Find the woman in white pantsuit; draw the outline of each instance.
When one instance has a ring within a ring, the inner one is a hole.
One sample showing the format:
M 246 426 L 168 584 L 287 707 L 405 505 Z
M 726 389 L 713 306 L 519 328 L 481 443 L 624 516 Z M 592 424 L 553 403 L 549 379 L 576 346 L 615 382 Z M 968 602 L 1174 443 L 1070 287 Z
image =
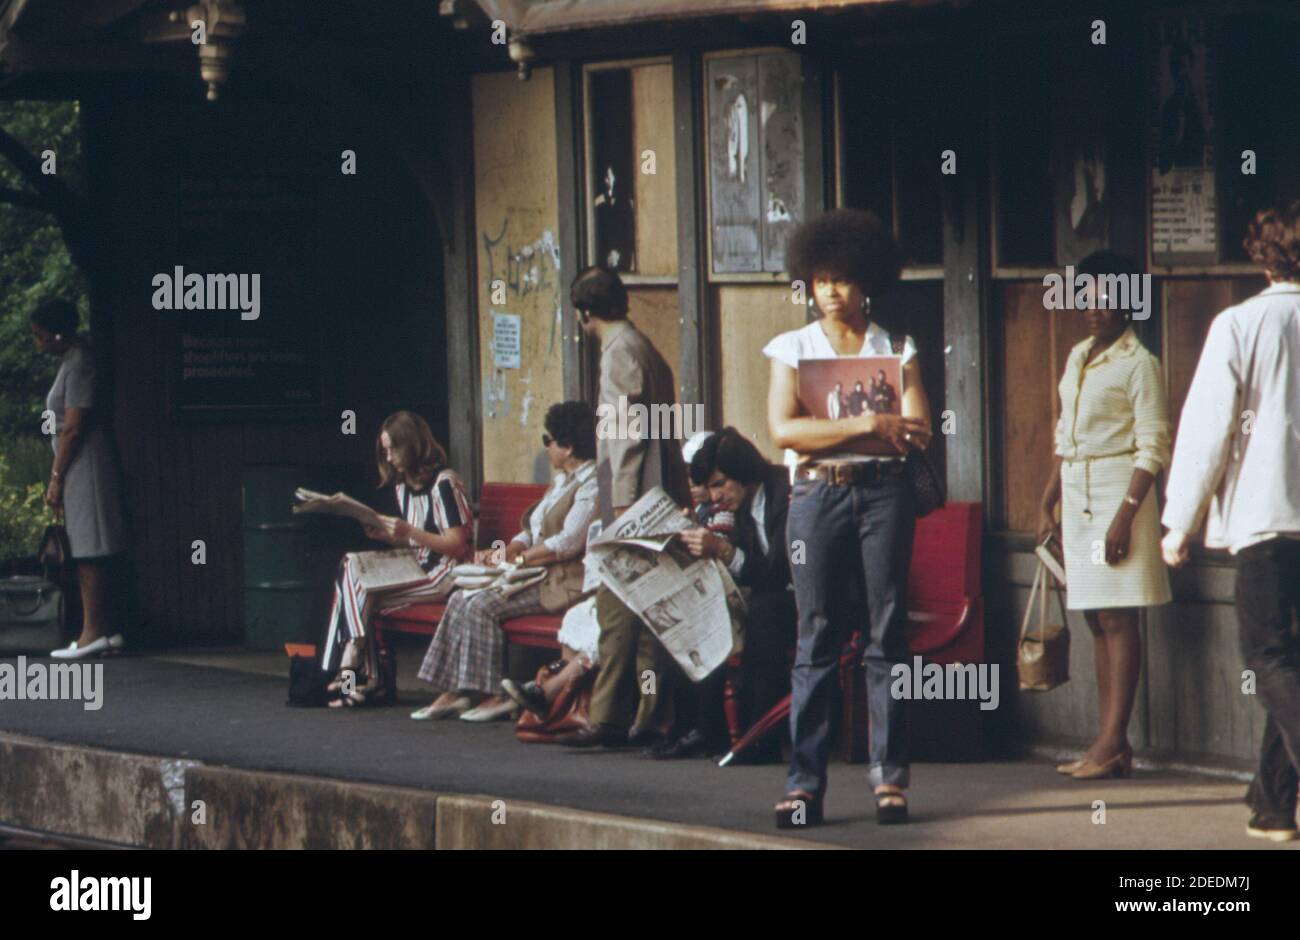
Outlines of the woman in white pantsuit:
M 1071 350 L 1059 387 L 1062 410 L 1056 429 L 1054 470 L 1042 496 L 1038 536 L 1058 535 L 1064 550 L 1069 610 L 1082 610 L 1094 639 L 1101 729 L 1082 758 L 1060 765 L 1057 770 L 1078 779 L 1128 775 L 1132 752 L 1126 736 L 1141 666 L 1138 608 L 1169 603 L 1171 595 L 1167 571 L 1160 553 L 1159 517 L 1152 482 L 1171 457 L 1166 399 L 1158 360 L 1138 340 L 1130 325 L 1131 313 L 1116 306 L 1100 285 L 1093 305 L 1084 312 L 1090 336 Z M 1127 276 L 1138 273 L 1133 263 L 1110 252 L 1096 252 L 1079 264 L 1078 274 Z M 1061 526 L 1054 521 L 1056 503 L 1061 503 Z

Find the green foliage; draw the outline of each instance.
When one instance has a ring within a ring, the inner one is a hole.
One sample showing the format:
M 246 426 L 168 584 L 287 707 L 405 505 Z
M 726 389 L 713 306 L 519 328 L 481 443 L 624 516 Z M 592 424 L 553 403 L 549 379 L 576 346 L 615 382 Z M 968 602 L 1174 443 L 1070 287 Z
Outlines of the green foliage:
M 40 301 L 53 296 L 64 296 L 77 304 L 86 323 L 90 304 L 82 278 L 74 267 L 54 216 L 39 210 L 0 203 L 0 376 L 0 442 L 38 434 L 45 396 L 57 370 L 58 359 L 37 352 L 27 326 L 30 312 Z M 55 151 L 57 178 L 78 191 L 83 191 L 84 166 L 81 142 L 79 106 L 76 102 L 0 101 L 0 128 L 22 143 L 39 161 L 44 150 Z M 0 159 L 0 187 L 31 192 L 21 175 L 6 161 Z
M 0 451 L 0 560 L 31 557 L 35 554 L 44 528 L 55 521 L 53 512 L 43 504 L 44 482 L 20 482 L 6 454 Z

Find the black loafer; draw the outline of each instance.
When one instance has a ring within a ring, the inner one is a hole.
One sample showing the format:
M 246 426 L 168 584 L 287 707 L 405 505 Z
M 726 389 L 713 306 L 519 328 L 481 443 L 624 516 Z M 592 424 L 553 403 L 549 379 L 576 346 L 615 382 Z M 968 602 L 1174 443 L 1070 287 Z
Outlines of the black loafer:
M 666 739 L 651 748 L 648 753 L 649 758 L 660 760 L 697 758 L 708 756 L 709 748 L 707 743 L 698 730 L 693 729 L 680 739 L 674 740 Z
M 661 746 L 672 741 L 670 736 L 646 729 L 634 728 L 626 736 L 625 743 L 629 746 L 637 748 L 653 748 Z
M 599 724 L 590 729 L 585 729 L 558 736 L 556 742 L 567 747 L 582 749 L 624 747 L 628 747 L 628 738 L 626 733 L 620 729 L 610 725 Z

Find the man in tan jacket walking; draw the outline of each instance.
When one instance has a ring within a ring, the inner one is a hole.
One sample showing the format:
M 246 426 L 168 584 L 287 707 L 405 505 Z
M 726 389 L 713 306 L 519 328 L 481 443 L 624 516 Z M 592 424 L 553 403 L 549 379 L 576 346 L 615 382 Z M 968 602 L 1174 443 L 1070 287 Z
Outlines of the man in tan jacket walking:
M 584 332 L 601 343 L 600 379 L 597 434 L 597 472 L 600 518 L 606 527 L 656 484 L 681 505 L 690 506 L 688 477 L 681 451 L 681 427 L 665 429 L 656 422 L 629 421 L 628 410 L 639 405 L 649 414 L 677 414 L 674 373 L 650 341 L 627 320 L 627 291 L 617 273 L 594 266 L 577 275 L 570 294 Z M 589 713 L 593 729 L 561 737 L 560 742 L 575 747 L 652 745 L 673 731 L 672 677 L 676 667 L 667 651 L 642 621 L 603 584 L 596 594 L 596 612 L 600 627 L 600 662 Z

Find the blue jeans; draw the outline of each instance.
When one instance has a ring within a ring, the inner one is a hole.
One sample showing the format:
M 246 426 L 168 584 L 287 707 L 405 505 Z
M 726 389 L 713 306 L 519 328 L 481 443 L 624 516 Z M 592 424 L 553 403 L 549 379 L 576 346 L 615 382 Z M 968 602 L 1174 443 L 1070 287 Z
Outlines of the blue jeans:
M 873 787 L 885 784 L 906 787 L 909 781 L 906 703 L 890 695 L 891 668 L 895 663 L 908 662 L 906 591 L 915 521 L 913 494 L 906 474 L 857 485 L 839 486 L 801 479 L 794 484 L 787 525 L 798 614 L 798 642 L 792 677 L 791 734 L 793 746 L 787 789 L 824 794 L 829 750 L 830 707 L 838 681 L 838 661 L 842 649 L 856 630 L 863 630 L 870 733 L 868 779 Z

